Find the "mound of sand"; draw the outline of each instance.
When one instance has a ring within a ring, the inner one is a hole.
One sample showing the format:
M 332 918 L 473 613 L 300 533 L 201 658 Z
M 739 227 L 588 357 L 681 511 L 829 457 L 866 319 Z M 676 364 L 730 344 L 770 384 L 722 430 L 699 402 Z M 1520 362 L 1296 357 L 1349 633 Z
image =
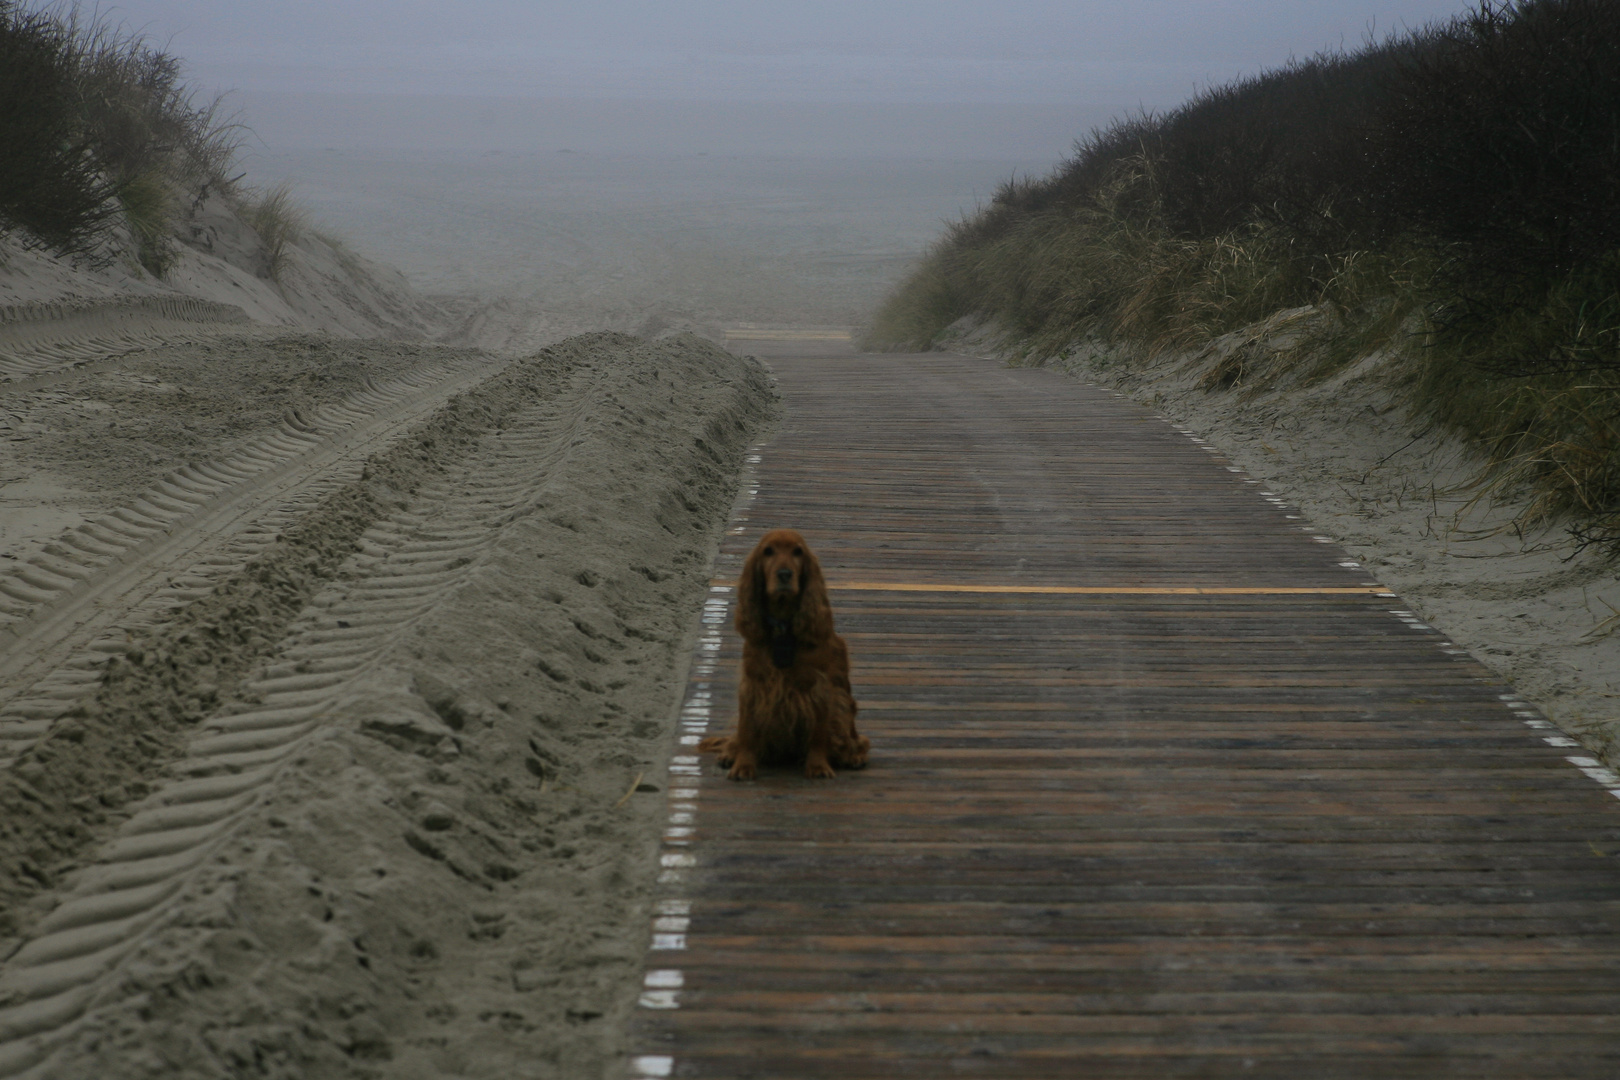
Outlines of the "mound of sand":
M 431 338 L 446 328 L 448 314 L 416 294 L 399 271 L 363 258 L 338 241 L 309 228 L 298 231 L 276 258 L 231 204 L 216 197 L 196 202 L 175 225 L 176 262 L 161 279 L 153 276 L 127 255 L 99 266 L 30 248 L 14 236 L 0 236 L 0 323 L 99 319 L 103 324 L 84 334 L 103 342 L 121 336 L 142 344 L 152 336 L 130 322 L 155 300 L 191 300 L 220 309 L 211 316 L 199 308 L 190 314 L 195 322 L 248 320 L 265 325 L 319 331 L 341 337 Z M 11 351 L 0 334 L 0 361 Z
M 359 478 L 330 492 L 263 554 L 218 581 L 211 593 L 134 637 L 79 713 L 28 752 L 13 773 L 29 786 L 0 793 L 39 825 L 32 850 L 63 823 L 95 828 L 105 839 L 32 864 L 54 886 L 30 902 L 17 949 L 0 977 L 0 1071 L 32 1063 L 49 1077 L 582 1077 L 612 1071 L 642 962 L 673 718 L 713 550 L 734 493 L 742 452 L 776 408 L 762 368 L 688 335 L 657 342 L 599 333 L 509 364 L 372 460 Z M 30 844 L 15 826 L 0 869 L 19 881 Z

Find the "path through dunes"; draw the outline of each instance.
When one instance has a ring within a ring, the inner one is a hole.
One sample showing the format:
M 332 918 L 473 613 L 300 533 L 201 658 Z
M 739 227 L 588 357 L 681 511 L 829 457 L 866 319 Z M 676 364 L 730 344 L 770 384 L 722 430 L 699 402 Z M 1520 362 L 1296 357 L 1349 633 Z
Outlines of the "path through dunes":
M 1114 395 L 1047 373 L 939 356 L 836 356 L 826 343 L 759 340 L 779 379 L 787 414 L 777 438 L 758 449 L 716 570 L 688 692 L 630 1075 L 637 1077 L 1412 1077 L 1611 1077 L 1620 1073 L 1620 782 L 1255 482 L 1196 439 Z M 732 723 L 737 653 L 728 583 L 762 530 L 798 527 L 820 554 L 852 655 L 862 731 L 874 740 L 871 768 L 816 784 L 785 770 L 733 785 L 691 747 Z

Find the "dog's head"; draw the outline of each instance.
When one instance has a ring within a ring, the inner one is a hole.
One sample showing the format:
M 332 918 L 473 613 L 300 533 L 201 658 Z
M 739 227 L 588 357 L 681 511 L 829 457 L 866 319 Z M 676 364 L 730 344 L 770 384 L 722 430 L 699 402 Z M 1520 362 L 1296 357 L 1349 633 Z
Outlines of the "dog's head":
M 763 597 L 774 611 L 784 613 L 797 604 L 814 561 L 801 535 L 793 530 L 779 529 L 766 534 L 756 546 L 754 557 Z
M 831 633 L 831 613 L 819 564 L 803 537 L 794 530 L 776 529 L 763 536 L 746 561 L 739 583 L 737 629 L 746 639 L 762 643 L 774 637 L 781 638 L 780 628 L 786 625 L 800 642 L 816 641 Z

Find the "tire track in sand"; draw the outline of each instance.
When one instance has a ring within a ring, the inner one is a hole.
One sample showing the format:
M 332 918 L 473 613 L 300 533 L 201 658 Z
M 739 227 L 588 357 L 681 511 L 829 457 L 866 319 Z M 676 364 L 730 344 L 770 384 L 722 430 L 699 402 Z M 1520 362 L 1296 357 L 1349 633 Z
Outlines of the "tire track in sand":
M 461 391 L 501 370 L 502 361 L 485 365 L 433 364 L 366 388 L 307 417 L 291 411 L 276 428 L 222 459 L 179 468 L 121 507 L 66 532 L 30 558 L 0 573 L 0 768 L 7 766 L 98 684 L 108 661 L 125 650 L 127 632 L 210 592 L 218 579 L 256 556 L 327 493 L 358 476 L 366 458 Z
M 0 306 L 0 390 L 32 389 L 48 383 L 59 373 L 166 344 L 203 339 L 225 330 L 239 329 L 250 320 L 237 306 L 183 297 L 145 297 L 102 303 L 46 303 Z
M 565 392 L 517 415 L 493 438 L 498 448 L 444 480 L 424 484 L 411 506 L 374 524 L 361 536 L 361 552 L 346 564 L 350 575 L 324 588 L 294 625 L 276 659 L 247 681 L 242 698 L 253 704 L 239 712 L 220 711 L 202 723 L 168 783 L 142 802 L 61 903 L 0 971 L 0 1077 L 45 1074 L 52 1049 L 71 1033 L 74 1022 L 104 993 L 113 993 L 119 964 L 156 927 L 192 872 L 217 850 L 285 762 L 320 736 L 325 717 L 364 681 L 390 646 L 409 633 L 475 570 L 503 524 L 528 511 L 571 451 L 599 375 L 589 367 L 574 370 Z M 437 731 L 419 722 L 396 736 L 437 741 L 442 754 L 457 753 L 457 735 L 448 725 Z

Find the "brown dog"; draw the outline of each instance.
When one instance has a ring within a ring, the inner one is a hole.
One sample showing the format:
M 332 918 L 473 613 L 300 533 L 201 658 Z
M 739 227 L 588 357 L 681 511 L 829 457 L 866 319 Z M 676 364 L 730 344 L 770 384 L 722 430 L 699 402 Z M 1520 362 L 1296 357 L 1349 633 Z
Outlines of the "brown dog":
M 799 532 L 781 529 L 765 534 L 748 558 L 738 583 L 735 628 L 744 640 L 736 730 L 732 735 L 705 739 L 699 749 L 719 752 L 719 763 L 733 780 L 753 779 L 759 764 L 795 764 L 802 761 L 808 778 L 831 778 L 835 768 L 861 768 L 866 766 L 870 740 L 859 735 L 854 724 L 857 708 L 850 686 L 848 652 L 844 640 L 834 632 L 833 618 L 820 566 Z

